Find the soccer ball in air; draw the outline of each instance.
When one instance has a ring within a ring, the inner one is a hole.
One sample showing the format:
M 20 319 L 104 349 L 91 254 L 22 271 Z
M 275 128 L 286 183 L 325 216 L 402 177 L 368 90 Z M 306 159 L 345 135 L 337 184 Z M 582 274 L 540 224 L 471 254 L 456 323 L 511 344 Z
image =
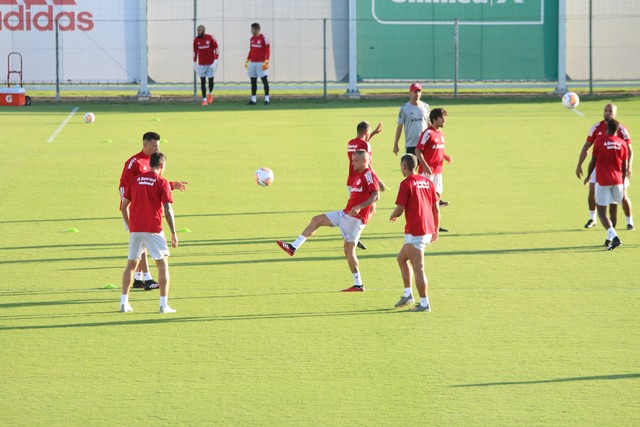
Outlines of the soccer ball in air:
M 89 124 L 94 122 L 95 121 L 95 117 L 94 113 L 88 112 L 84 115 L 84 121 Z
M 254 177 L 257 184 L 261 186 L 268 186 L 272 184 L 274 180 L 274 175 L 273 171 L 266 167 L 262 167 L 256 171 Z
M 562 103 L 565 108 L 570 109 L 574 109 L 578 106 L 580 101 L 579 97 L 576 93 L 572 92 L 568 92 L 563 95 L 562 99 Z

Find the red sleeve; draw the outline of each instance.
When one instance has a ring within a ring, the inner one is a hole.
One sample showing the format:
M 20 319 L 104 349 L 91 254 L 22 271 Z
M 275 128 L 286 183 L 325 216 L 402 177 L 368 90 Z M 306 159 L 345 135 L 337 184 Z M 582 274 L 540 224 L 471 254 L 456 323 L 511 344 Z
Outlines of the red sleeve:
M 161 186 L 161 200 L 163 204 L 168 203 L 173 203 L 171 188 L 171 186 L 169 182 L 165 180 L 163 180 Z
M 366 172 L 365 172 L 364 176 L 367 182 L 367 187 L 370 193 L 374 192 L 374 191 L 378 192 L 379 191 L 378 178 L 370 169 Z
M 421 134 L 418 140 L 417 149 L 419 149 L 424 152 L 424 147 L 425 147 L 429 139 L 430 133 L 429 134 L 429 129 L 425 129 Z
M 196 62 L 197 60 L 197 52 L 198 52 L 197 48 L 196 39 L 194 38 L 193 44 L 193 48 L 194 54 L 193 61 Z

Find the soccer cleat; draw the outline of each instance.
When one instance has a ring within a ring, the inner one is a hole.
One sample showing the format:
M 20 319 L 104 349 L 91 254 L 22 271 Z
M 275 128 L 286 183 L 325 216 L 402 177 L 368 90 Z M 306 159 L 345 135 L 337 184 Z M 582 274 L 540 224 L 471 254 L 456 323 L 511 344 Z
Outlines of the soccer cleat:
M 207 97 L 207 101 L 209 104 L 213 103 L 213 96 L 210 92 Z
M 449 205 L 449 202 L 448 202 L 441 200 L 439 202 L 439 206 L 441 207 L 445 207 Z
M 207 99 L 205 98 L 203 98 L 201 105 L 203 106 L 207 106 L 208 104 Z
M 596 225 L 596 221 L 592 219 L 589 219 L 585 225 L 584 224 L 584 228 L 591 228 L 595 226 Z
M 166 306 L 160 306 L 159 313 L 176 313 L 176 310 L 171 308 L 172 307 Z
M 133 283 L 133 288 L 137 289 L 141 289 L 145 288 L 145 281 L 141 280 L 135 279 Z
M 610 245 L 608 248 L 609 251 L 613 251 L 614 250 L 618 247 L 622 245 L 622 244 L 618 236 L 615 236 L 612 240 Z
M 365 290 L 364 286 L 359 286 L 353 285 L 355 286 L 341 290 L 341 292 L 364 292 Z
M 363 250 L 365 250 L 368 248 L 360 241 L 358 241 L 357 246 L 357 248 L 359 248 Z
M 268 101 L 264 101 L 264 105 L 267 106 L 268 106 L 270 102 Z
M 635 228 L 633 224 L 627 224 L 626 230 L 627 229 L 628 231 L 632 231 L 636 229 Z
M 250 101 L 245 105 L 256 105 L 256 102 L 252 101 Z
M 415 301 L 412 295 L 408 296 L 409 297 L 402 296 L 398 302 L 394 305 L 394 308 L 401 308 L 415 303 Z
M 159 289 L 159 285 L 155 280 L 151 279 L 152 280 L 145 281 L 144 284 L 144 290 L 146 291 Z
M 275 241 L 280 248 L 291 256 L 294 256 L 296 249 L 290 244 L 280 240 Z
M 450 230 L 440 227 L 439 228 L 439 232 L 447 232 Z
M 133 309 L 129 303 L 125 304 L 121 304 L 120 307 L 120 312 L 133 312 Z
M 608 247 L 611 245 L 611 241 L 612 240 L 606 239 L 603 246 Z
M 408 310 L 408 311 L 413 312 L 430 312 L 430 305 L 423 306 L 419 304 L 414 307 Z

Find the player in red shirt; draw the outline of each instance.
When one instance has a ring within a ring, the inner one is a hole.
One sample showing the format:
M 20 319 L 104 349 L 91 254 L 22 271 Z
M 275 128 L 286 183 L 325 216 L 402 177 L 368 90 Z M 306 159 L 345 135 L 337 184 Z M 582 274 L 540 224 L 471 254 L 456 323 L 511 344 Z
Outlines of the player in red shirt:
M 214 79 L 217 69 L 219 54 L 219 47 L 216 39 L 212 36 L 205 33 L 205 28 L 202 24 L 197 27 L 197 35 L 194 39 L 193 44 L 194 57 L 193 55 L 194 69 L 198 74 L 201 80 L 202 104 L 204 106 L 213 103 L 213 97 L 212 93 L 214 86 Z M 206 89 L 206 80 L 208 77 L 208 95 Z
M 151 154 L 159 151 L 160 145 L 160 135 L 155 132 L 148 132 L 143 135 L 143 146 L 141 152 L 130 157 L 125 163 L 120 179 L 119 187 L 120 199 L 120 206 L 122 206 L 122 198 L 126 189 L 136 176 L 149 171 L 149 159 Z M 149 271 L 148 264 L 146 256 L 142 256 L 141 261 L 138 267 L 133 285 L 134 288 L 143 288 L 146 290 L 158 289 L 158 283 L 152 277 Z M 181 181 L 175 181 L 171 183 L 171 188 L 185 191 L 188 183 Z M 125 228 L 129 231 L 128 227 Z
M 614 210 L 622 202 L 624 191 L 624 181 L 628 174 L 628 164 L 629 160 L 628 145 L 623 139 L 616 136 L 620 124 L 614 119 L 609 119 L 607 123 L 607 129 L 606 136 L 596 139 L 593 145 L 592 158 L 589 164 L 588 171 L 589 176 L 595 170 L 596 174 L 595 197 L 599 217 L 603 226 L 607 231 L 606 245 L 608 250 L 613 250 L 622 244 L 615 230 L 615 225 L 607 215 L 607 206 Z
M 268 73 L 270 53 L 270 44 L 268 38 L 260 33 L 260 25 L 257 23 L 252 23 L 251 28 L 252 36 L 250 40 L 250 49 L 245 63 L 245 67 L 248 71 L 251 83 L 251 99 L 248 105 L 256 105 L 257 99 L 257 79 L 260 78 L 263 84 L 265 96 L 264 104 L 268 106 L 270 101 L 269 94 Z
M 128 299 L 128 295 L 135 269 L 147 250 L 156 262 L 159 274 L 160 298 L 160 313 L 172 313 L 176 311 L 168 305 L 169 280 L 168 257 L 169 251 L 165 237 L 162 231 L 162 215 L 163 211 L 171 232 L 172 247 L 177 247 L 178 243 L 172 206 L 173 201 L 170 184 L 162 175 L 166 167 L 166 156 L 159 152 L 155 152 L 150 155 L 149 166 L 149 171 L 136 176 L 125 190 L 122 200 L 121 212 L 124 220 L 130 230 L 128 262 L 122 276 L 122 291 L 120 307 L 120 312 L 129 312 L 133 311 Z
M 417 161 L 415 156 L 409 153 L 402 156 L 400 165 L 402 174 L 406 178 L 401 182 L 396 200 L 396 207 L 390 216 L 390 221 L 395 222 L 404 212 L 406 220 L 404 243 L 397 257 L 404 285 L 404 294 L 395 305 L 397 309 L 414 303 L 411 288 L 413 279 L 409 261 L 412 265 L 417 288 L 420 296 L 420 303 L 412 311 L 425 312 L 431 311 L 427 293 L 428 283 L 424 267 L 424 250 L 427 244 L 437 241 L 440 217 L 439 204 L 439 197 L 432 182 L 427 178 L 416 173 Z
M 587 156 L 589 148 L 592 146 L 597 138 L 605 136 L 607 132 L 607 122 L 611 119 L 616 119 L 617 113 L 617 108 L 615 104 L 610 103 L 604 106 L 603 120 L 592 126 L 580 153 L 576 170 L 576 174 L 579 179 L 583 177 L 582 165 Z M 631 144 L 631 138 L 629 132 L 623 125 L 619 124 L 616 135 L 627 142 L 629 151 L 629 176 L 625 181 L 625 188 L 622 205 L 626 218 L 627 226 L 627 230 L 634 230 L 632 214 L 632 206 L 626 189 L 629 185 L 629 177 L 631 177 L 632 171 L 633 152 Z M 589 219 L 583 228 L 593 228 L 596 224 L 596 207 L 595 194 L 596 172 L 591 175 L 587 175 L 584 180 L 585 185 L 589 181 L 588 205 L 589 209 Z M 617 208 L 616 213 L 610 212 L 611 220 L 615 226 L 617 219 Z
M 419 163 L 418 172 L 431 180 L 434 184 L 440 198 L 443 191 L 443 179 L 442 175 L 443 161 L 452 162 L 452 158 L 445 153 L 445 143 L 444 136 L 441 129 L 445 126 L 447 111 L 443 108 L 436 108 L 430 111 L 429 116 L 430 126 L 419 136 L 415 154 Z M 446 206 L 449 204 L 441 200 L 439 206 Z M 447 232 L 447 229 L 440 228 L 439 232 Z
M 332 227 L 338 226 L 344 238 L 344 252 L 353 277 L 353 286 L 342 291 L 345 292 L 361 292 L 365 290 L 359 270 L 358 260 L 356 254 L 356 245 L 362 232 L 373 213 L 372 206 L 379 198 L 380 187 L 378 177 L 369 167 L 369 154 L 363 150 L 353 152 L 352 163 L 357 174 L 352 185 L 352 190 L 345 209 L 314 216 L 298 238 L 292 244 L 279 240 L 275 241 L 281 249 L 293 256 L 303 243 L 315 233 L 318 228 L 323 226 Z

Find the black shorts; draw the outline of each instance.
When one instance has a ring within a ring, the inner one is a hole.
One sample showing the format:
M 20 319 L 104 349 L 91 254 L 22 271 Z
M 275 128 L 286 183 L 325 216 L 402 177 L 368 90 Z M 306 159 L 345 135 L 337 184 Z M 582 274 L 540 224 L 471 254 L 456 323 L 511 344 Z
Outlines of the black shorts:
M 406 147 L 406 153 L 412 154 L 416 155 L 415 154 L 416 147 Z

